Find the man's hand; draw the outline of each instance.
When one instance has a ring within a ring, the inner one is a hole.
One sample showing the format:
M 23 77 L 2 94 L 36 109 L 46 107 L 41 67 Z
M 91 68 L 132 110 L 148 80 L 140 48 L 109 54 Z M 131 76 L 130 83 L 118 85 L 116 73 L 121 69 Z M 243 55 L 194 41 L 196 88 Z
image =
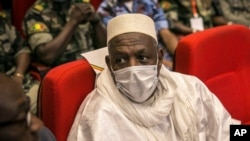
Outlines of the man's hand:
M 77 3 L 73 5 L 72 4 L 71 13 L 71 20 L 75 20 L 77 23 L 77 24 L 81 23 L 85 23 L 89 21 L 89 22 L 93 23 L 95 22 L 99 22 L 99 17 L 95 12 L 93 6 L 87 3 Z

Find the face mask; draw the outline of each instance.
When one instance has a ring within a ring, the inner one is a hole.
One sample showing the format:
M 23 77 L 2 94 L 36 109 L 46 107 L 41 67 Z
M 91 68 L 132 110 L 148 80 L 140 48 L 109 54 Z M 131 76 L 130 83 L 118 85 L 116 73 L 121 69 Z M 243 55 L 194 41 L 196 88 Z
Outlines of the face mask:
M 144 65 L 140 66 L 134 66 L 125 68 L 120 70 L 114 71 L 113 71 L 115 78 L 117 88 L 124 94 L 132 100 L 138 103 L 144 102 L 145 101 L 152 95 L 156 88 L 158 83 L 157 70 L 157 65 Z

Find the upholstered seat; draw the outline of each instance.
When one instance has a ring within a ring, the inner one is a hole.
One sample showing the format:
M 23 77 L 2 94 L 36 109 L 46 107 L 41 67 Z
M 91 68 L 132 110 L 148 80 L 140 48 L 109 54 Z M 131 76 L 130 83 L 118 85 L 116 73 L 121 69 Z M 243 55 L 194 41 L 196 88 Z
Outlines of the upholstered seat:
M 222 102 L 231 115 L 236 119 L 241 120 L 243 124 L 250 121 L 250 74 L 250 31 L 247 27 L 240 25 L 232 25 L 230 26 L 222 26 L 209 29 L 205 30 L 205 31 L 189 35 L 181 39 L 176 50 L 174 69 L 174 71 L 194 75 L 201 79 L 209 88 Z
M 58 141 L 66 141 L 67 136 L 73 122 L 78 109 L 87 94 L 93 90 L 94 88 L 95 79 L 96 75 L 94 71 L 90 65 L 86 60 L 83 59 L 67 63 L 54 68 L 47 73 L 44 78 L 40 86 L 39 99 L 39 107 L 38 105 L 39 116 L 43 121 L 45 125 L 53 132 L 57 140 Z

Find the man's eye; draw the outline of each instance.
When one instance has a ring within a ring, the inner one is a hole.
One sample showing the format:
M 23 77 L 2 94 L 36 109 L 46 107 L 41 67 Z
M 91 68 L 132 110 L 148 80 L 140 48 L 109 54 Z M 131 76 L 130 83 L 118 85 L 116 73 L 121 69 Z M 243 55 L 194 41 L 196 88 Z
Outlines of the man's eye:
M 144 62 L 148 60 L 148 57 L 143 56 L 139 56 L 138 58 L 139 60 Z
M 125 63 L 125 59 L 123 58 L 119 58 L 121 59 L 116 59 L 116 63 L 121 63 L 119 64 L 124 63 Z

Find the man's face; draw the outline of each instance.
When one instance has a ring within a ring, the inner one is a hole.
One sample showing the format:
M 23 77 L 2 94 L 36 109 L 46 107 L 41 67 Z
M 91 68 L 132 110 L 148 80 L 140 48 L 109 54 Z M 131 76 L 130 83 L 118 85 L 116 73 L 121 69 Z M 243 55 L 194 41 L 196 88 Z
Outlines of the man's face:
M 0 138 L 5 140 L 28 141 L 38 141 L 38 137 L 35 131 L 31 131 L 29 123 L 31 121 L 27 119 L 29 113 L 28 112 L 28 107 L 26 99 L 22 98 L 19 98 L 13 106 L 17 105 L 18 107 L 14 109 L 16 111 L 8 111 L 10 110 L 2 111 L 3 112 L 15 112 L 15 116 L 17 117 L 13 118 L 11 115 L 9 118 L 9 120 L 1 121 L 0 126 Z
M 106 57 L 106 63 L 111 70 L 111 66 L 114 71 L 117 70 L 132 66 L 147 65 L 156 65 L 157 61 L 157 56 L 158 58 L 158 72 L 163 61 L 162 60 L 163 54 L 162 50 L 158 50 L 157 45 L 154 39 L 151 37 L 147 35 L 140 33 L 127 33 L 116 36 L 109 43 L 109 55 L 110 56 Z
M 1 94 L 0 99 L 1 97 L 0 104 L 0 140 L 17 141 L 38 141 L 37 131 L 38 127 L 34 130 L 30 127 L 35 124 L 40 126 L 40 122 L 39 124 L 37 123 L 41 121 L 40 120 L 36 120 L 32 117 L 30 121 L 28 118 L 30 104 L 29 106 L 29 101 L 25 95 L 20 85 L 10 78 L 2 77 L 2 74 L 0 77 L 0 87 L 2 91 Z

